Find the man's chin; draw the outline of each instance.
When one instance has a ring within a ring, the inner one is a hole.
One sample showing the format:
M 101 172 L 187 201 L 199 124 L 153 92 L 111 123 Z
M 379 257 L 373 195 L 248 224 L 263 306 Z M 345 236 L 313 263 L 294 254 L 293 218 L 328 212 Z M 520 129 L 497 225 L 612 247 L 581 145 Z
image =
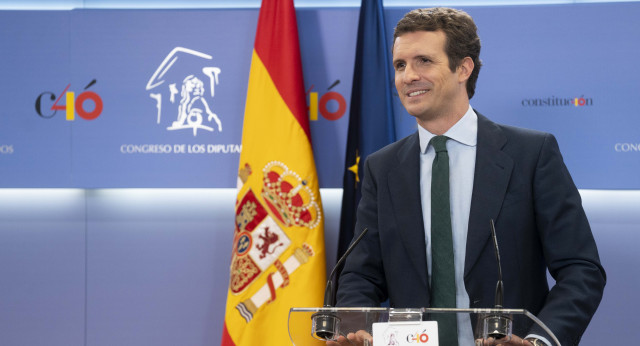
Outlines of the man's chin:
M 425 109 L 410 109 L 405 107 L 406 111 L 407 109 L 408 114 L 414 117 L 419 119 L 423 118 L 425 113 Z

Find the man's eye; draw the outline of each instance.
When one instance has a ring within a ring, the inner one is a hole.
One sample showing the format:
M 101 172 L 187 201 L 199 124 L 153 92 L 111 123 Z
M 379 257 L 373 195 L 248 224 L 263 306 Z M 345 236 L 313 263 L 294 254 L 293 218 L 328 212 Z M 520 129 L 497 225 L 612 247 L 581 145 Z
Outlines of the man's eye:
M 395 64 L 395 69 L 398 70 L 402 70 L 405 66 L 405 64 L 403 63 L 399 63 Z
M 429 63 L 430 61 L 430 59 L 426 58 L 421 58 L 421 62 L 424 63 Z

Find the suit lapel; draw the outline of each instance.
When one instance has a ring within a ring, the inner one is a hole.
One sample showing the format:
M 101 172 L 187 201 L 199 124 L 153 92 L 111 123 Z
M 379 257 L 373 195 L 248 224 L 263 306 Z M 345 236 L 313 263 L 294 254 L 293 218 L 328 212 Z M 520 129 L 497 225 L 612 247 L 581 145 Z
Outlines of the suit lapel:
M 513 159 L 501 150 L 507 141 L 501 129 L 487 118 L 476 112 L 478 116 L 478 128 L 477 147 L 473 189 L 469 220 L 466 250 L 465 267 L 465 279 L 478 259 L 486 242 L 490 239 L 490 219 L 497 219 L 506 193 L 513 167 Z
M 477 112 L 478 116 L 478 135 L 474 182 L 469 220 L 465 264 L 465 279 L 478 259 L 485 244 L 490 238 L 489 219 L 497 219 L 506 193 L 513 167 L 513 159 L 501 150 L 507 141 L 499 126 Z M 424 228 L 420 194 L 420 172 L 419 139 L 416 131 L 398 151 L 397 165 L 390 170 L 388 183 L 391 197 L 391 203 L 396 220 L 398 233 L 423 283 L 427 287 L 426 245 L 424 241 L 415 241 L 424 238 Z
M 420 193 L 420 153 L 418 133 L 416 131 L 406 142 L 403 147 L 398 150 L 397 165 L 389 172 L 388 183 L 391 199 L 391 203 L 396 220 L 397 230 L 409 257 L 414 265 L 424 284 L 427 288 L 427 269 L 425 240 Z

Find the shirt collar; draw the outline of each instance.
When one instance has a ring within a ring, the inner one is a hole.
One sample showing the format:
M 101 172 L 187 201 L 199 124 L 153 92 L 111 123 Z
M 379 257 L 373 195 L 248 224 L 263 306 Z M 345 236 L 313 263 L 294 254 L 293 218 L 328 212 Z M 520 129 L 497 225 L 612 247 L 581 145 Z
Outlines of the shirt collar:
M 475 147 L 477 143 L 477 115 L 470 105 L 467 111 L 462 118 L 449 129 L 444 135 L 464 145 L 468 146 Z M 430 141 L 435 135 L 431 133 L 422 127 L 418 126 L 421 153 L 426 153 L 427 148 Z

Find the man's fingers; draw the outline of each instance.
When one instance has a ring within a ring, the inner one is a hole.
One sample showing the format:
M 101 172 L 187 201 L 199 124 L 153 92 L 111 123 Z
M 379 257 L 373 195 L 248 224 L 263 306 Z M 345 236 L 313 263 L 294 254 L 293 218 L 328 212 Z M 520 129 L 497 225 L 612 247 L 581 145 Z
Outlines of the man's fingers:
M 326 344 L 328 346 L 347 346 L 351 345 L 351 343 L 347 338 L 343 336 L 339 336 L 335 341 L 327 341 Z

